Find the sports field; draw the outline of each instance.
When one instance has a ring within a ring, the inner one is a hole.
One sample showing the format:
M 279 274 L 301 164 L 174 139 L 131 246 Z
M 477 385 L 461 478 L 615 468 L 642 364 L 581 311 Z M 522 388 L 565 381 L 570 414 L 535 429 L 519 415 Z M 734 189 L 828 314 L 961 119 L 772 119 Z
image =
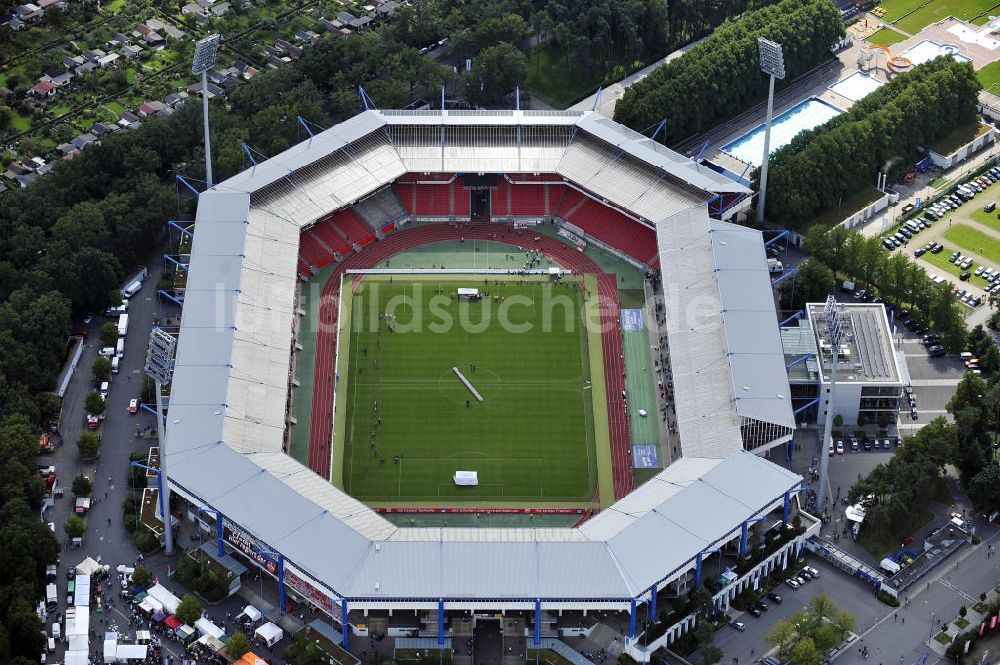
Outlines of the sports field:
M 337 390 L 334 447 L 344 451 L 339 475 L 344 490 L 365 502 L 381 505 L 541 504 L 575 506 L 590 504 L 597 486 L 594 404 L 589 378 L 603 366 L 599 342 L 591 343 L 584 321 L 584 299 L 580 283 L 573 279 L 552 285 L 547 278 L 507 278 L 481 275 L 367 276 L 354 284 L 350 304 L 350 330 L 341 333 L 340 377 Z M 457 487 L 453 481 L 455 471 L 477 471 L 478 487 Z M 478 288 L 485 297 L 478 301 L 456 300 L 457 288 Z M 452 368 L 456 368 L 483 399 L 479 400 Z M 607 432 L 607 422 L 596 425 L 599 432 Z M 351 283 L 345 280 L 343 292 L 352 292 Z

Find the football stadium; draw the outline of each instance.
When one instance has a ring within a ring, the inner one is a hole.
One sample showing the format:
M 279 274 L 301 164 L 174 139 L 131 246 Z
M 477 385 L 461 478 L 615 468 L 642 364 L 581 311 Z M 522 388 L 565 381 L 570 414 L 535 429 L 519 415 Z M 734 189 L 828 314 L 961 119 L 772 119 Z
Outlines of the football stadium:
M 797 508 L 802 478 L 767 458 L 783 454 L 795 426 L 762 233 L 727 221 L 749 207 L 749 189 L 592 111 L 365 111 L 199 194 L 161 465 L 182 510 L 232 555 L 260 568 L 279 583 L 281 609 L 316 608 L 338 626 L 344 649 L 357 636 L 406 635 L 414 649 L 452 654 L 451 641 L 482 620 L 516 619 L 521 649 L 555 648 L 551 639 L 595 611 L 621 613 L 628 627 L 625 649 L 638 660 L 690 630 L 695 615 L 676 617 L 653 637 L 641 635 L 671 602 L 705 586 L 720 608 L 765 576 L 792 564 L 817 522 Z

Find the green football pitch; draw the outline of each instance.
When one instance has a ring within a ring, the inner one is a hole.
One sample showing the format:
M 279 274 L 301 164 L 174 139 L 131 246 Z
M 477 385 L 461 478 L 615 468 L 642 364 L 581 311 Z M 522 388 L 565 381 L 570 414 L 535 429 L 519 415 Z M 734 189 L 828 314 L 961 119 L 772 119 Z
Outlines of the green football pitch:
M 575 279 L 552 285 L 545 279 L 505 280 L 491 276 L 486 284 L 483 276 L 368 276 L 353 284 L 345 279 L 342 289 L 351 292 L 348 331 L 342 330 L 340 368 L 336 405 L 334 447 L 343 447 L 341 478 L 343 489 L 362 501 L 379 505 L 438 505 L 585 504 L 594 498 L 598 476 L 595 448 L 595 400 L 591 386 L 591 371 L 602 371 L 598 332 L 587 332 L 583 290 Z M 478 486 L 456 487 L 453 477 L 456 471 L 477 471 Z M 458 287 L 477 288 L 489 296 L 477 301 L 457 300 Z M 454 371 L 456 367 L 481 397 L 481 402 Z M 603 402 L 603 383 L 600 379 L 598 399 Z

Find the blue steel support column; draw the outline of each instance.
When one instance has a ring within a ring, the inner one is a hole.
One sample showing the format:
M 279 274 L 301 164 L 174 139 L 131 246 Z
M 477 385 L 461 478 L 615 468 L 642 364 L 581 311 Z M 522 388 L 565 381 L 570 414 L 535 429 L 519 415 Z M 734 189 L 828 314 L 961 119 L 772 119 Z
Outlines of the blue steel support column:
M 538 646 L 539 648 L 541 636 L 541 603 L 540 599 L 536 599 L 535 608 L 535 617 L 534 636 L 533 643 L 537 650 Z
M 221 512 L 217 511 L 216 513 L 217 531 L 218 553 L 220 558 L 225 556 L 224 541 L 224 532 L 222 516 Z
M 783 522 L 787 523 L 789 517 L 790 501 L 790 491 L 784 492 L 783 505 Z M 820 454 L 823 454 L 823 451 L 820 451 Z
M 791 441 L 786 442 L 787 460 L 790 466 L 792 462 L 793 452 L 793 442 Z
M 444 603 L 443 599 L 439 599 L 438 604 L 438 641 L 439 647 L 442 647 L 444 643 L 444 626 L 445 622 L 444 613 Z
M 278 566 L 279 596 L 280 608 L 281 613 L 286 613 L 286 600 L 284 576 L 284 557 L 279 555 Z
M 656 621 L 656 614 L 657 594 L 658 590 L 657 585 L 654 584 L 651 588 L 650 593 L 651 598 L 650 605 L 650 613 L 654 622 Z
M 745 554 L 746 544 L 748 536 L 748 521 L 744 521 L 742 524 L 741 533 L 740 545 L 739 552 L 742 558 Z
M 634 640 L 635 634 L 636 622 L 636 618 L 637 604 L 634 598 L 631 601 L 630 613 L 629 622 L 629 638 Z
M 696 557 L 695 585 L 695 588 L 700 588 L 701 584 L 702 553 L 698 553 Z
M 348 603 L 346 598 L 341 598 L 342 628 L 342 642 L 345 650 L 349 648 L 349 644 L 348 640 L 349 636 L 348 611 Z

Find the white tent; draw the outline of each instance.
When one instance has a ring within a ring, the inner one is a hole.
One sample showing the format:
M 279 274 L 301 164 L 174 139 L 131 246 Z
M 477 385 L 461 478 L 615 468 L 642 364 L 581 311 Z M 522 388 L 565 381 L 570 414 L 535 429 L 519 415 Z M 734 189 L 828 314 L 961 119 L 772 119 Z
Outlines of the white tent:
M 176 610 L 180 602 L 179 598 L 157 582 L 156 584 L 147 591 L 147 598 L 152 597 L 162 605 L 163 610 L 169 614 L 173 614 Z
M 454 484 L 460 486 L 474 486 L 478 485 L 478 475 L 476 471 L 456 471 L 454 475 Z
M 275 624 L 270 622 L 260 625 L 255 631 L 255 634 L 263 640 L 267 646 L 272 646 L 282 639 L 284 635 L 282 629 Z
M 118 644 L 117 649 L 117 661 L 122 662 L 128 660 L 143 660 L 147 657 L 148 645 L 132 644 Z
M 206 617 L 203 616 L 195 622 L 194 627 L 200 635 L 209 635 L 216 638 L 220 638 L 224 635 L 224 631 L 212 622 Z
M 89 653 L 87 649 L 79 650 L 65 651 L 64 658 L 65 665 L 89 665 Z
M 90 602 L 91 582 L 91 575 L 77 574 L 75 578 L 74 601 L 74 606 L 78 608 L 82 607 L 89 606 Z
M 163 610 L 163 605 L 154 598 L 148 596 L 139 604 L 139 608 L 149 614 Z
M 66 624 L 66 636 L 83 636 L 85 637 L 89 635 L 90 617 L 89 608 L 85 607 L 81 607 L 75 609 L 75 617 L 73 620 L 67 619 Z
M 89 643 L 88 636 L 82 635 L 68 636 L 67 647 L 67 651 L 81 651 L 86 652 L 89 647 Z
M 116 662 L 118 645 L 117 640 L 117 634 L 113 633 L 108 633 L 115 637 L 106 637 L 103 646 L 104 663 L 112 663 Z
M 75 566 L 77 573 L 81 575 L 94 575 L 100 572 L 106 571 L 108 567 L 100 564 L 91 557 L 88 557 Z
M 261 612 L 258 609 L 251 605 L 247 605 L 241 613 L 251 620 L 255 622 L 261 620 L 262 616 Z
M 203 635 L 194 643 L 199 644 L 215 653 L 225 648 L 225 644 L 219 639 L 210 635 Z

